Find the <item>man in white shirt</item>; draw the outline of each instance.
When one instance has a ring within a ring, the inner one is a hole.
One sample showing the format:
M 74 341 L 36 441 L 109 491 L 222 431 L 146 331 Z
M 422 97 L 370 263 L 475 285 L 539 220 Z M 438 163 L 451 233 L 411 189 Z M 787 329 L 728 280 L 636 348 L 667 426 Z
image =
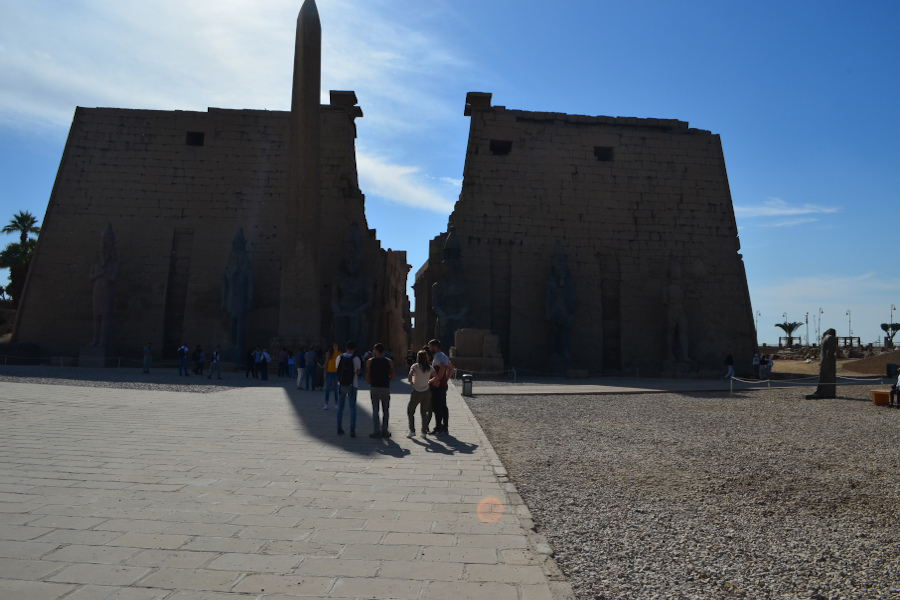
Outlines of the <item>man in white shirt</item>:
M 435 373 L 429 381 L 431 388 L 431 399 L 432 409 L 435 419 L 435 427 L 433 431 L 434 435 L 448 435 L 448 424 L 449 412 L 447 406 L 448 381 L 453 372 L 453 367 L 448 358 L 441 350 L 440 340 L 434 339 L 429 342 L 430 349 L 433 354 L 432 366 Z
M 343 421 L 343 411 L 345 406 L 349 401 L 350 413 L 350 437 L 356 437 L 355 427 L 357 414 L 356 405 L 358 385 L 358 378 L 361 366 L 360 358 L 355 355 L 356 345 L 354 341 L 348 341 L 345 347 L 345 352 L 336 359 L 338 384 L 337 433 L 341 436 L 344 432 L 342 427 Z

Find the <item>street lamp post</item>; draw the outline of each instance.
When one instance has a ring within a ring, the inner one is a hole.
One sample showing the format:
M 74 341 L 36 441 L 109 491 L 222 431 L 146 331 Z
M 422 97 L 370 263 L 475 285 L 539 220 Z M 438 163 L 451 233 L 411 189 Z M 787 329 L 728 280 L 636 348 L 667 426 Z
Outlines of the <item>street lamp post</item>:
M 758 334 L 758 320 L 760 315 L 761 317 L 761 312 L 759 311 L 757 311 L 755 317 L 756 317 L 755 322 L 755 327 L 757 331 L 757 336 Z
M 821 319 L 824 312 L 821 306 L 818 310 L 818 314 L 817 335 L 817 345 L 821 345 Z
M 848 333 L 849 337 L 852 337 L 852 320 L 851 322 L 852 317 L 850 308 L 846 312 L 847 317 L 848 315 Z
M 893 347 L 893 336 L 894 332 L 893 325 L 893 311 L 896 310 L 896 306 L 893 304 L 891 304 L 890 315 L 888 326 L 888 332 L 890 339 L 891 347 Z M 887 344 L 884 345 L 887 346 Z
M 807 311 L 805 316 L 806 332 L 806 345 L 809 346 L 809 322 L 808 318 L 809 316 L 809 312 Z

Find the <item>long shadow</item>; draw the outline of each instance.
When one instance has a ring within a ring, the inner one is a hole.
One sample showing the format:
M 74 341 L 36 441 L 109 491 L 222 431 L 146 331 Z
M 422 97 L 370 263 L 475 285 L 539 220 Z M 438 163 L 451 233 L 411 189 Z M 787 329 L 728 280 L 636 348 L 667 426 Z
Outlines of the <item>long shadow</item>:
M 328 410 L 324 410 L 324 391 L 312 391 L 296 390 L 294 386 L 288 386 L 286 394 L 293 408 L 299 425 L 303 427 L 306 434 L 351 453 L 366 456 L 378 454 L 399 458 L 409 456 L 412 452 L 394 441 L 396 436 L 405 434 L 407 419 L 407 408 L 411 387 L 406 381 L 395 378 L 391 383 L 390 420 L 392 424 L 391 432 L 394 437 L 375 439 L 367 437 L 374 429 L 368 385 L 362 381 L 358 394 L 357 409 L 356 438 L 349 438 L 349 408 L 344 407 L 343 428 L 346 434 L 337 435 L 336 409 L 330 404 Z M 448 455 L 459 453 L 471 455 L 479 446 L 448 435 L 440 438 L 410 438 L 412 442 L 430 452 Z
M 438 438 L 431 436 L 411 438 L 411 441 L 422 448 L 427 452 L 448 455 L 452 455 L 457 453 L 464 454 L 471 454 L 478 448 L 478 444 L 473 444 L 459 440 L 449 434 Z

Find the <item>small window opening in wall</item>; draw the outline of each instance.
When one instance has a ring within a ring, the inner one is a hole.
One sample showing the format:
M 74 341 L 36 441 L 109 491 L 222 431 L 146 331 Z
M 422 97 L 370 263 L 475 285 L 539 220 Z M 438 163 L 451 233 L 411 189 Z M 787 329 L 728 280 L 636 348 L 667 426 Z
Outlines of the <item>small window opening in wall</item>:
M 613 161 L 614 157 L 614 148 L 608 147 L 594 146 L 594 153 L 599 161 Z
M 510 153 L 512 145 L 512 141 L 496 140 L 490 140 L 490 150 L 492 154 L 497 155 L 507 155 Z
M 204 132 L 186 132 L 186 145 L 191 146 L 204 146 Z

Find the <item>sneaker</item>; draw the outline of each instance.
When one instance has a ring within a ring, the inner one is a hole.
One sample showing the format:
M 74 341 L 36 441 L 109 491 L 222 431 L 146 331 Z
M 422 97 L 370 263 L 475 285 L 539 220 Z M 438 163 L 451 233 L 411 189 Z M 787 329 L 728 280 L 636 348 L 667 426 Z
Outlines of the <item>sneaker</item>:
M 382 437 L 386 438 L 390 438 L 391 437 L 391 433 L 390 432 L 385 430 L 382 434 Z
M 414 430 L 411 430 L 407 435 L 408 438 L 412 438 L 416 435 Z
M 349 436 L 355 438 L 356 436 L 355 429 L 352 428 L 351 427 Z
M 328 404 L 325 404 L 324 409 L 324 410 L 328 410 Z
M 345 433 L 343 429 L 342 428 L 338 428 L 337 433 L 339 435 L 343 435 Z M 352 433 L 351 434 L 352 436 Z
M 372 432 L 374 433 L 369 434 L 369 437 L 375 439 L 379 439 L 382 437 L 381 434 Z

